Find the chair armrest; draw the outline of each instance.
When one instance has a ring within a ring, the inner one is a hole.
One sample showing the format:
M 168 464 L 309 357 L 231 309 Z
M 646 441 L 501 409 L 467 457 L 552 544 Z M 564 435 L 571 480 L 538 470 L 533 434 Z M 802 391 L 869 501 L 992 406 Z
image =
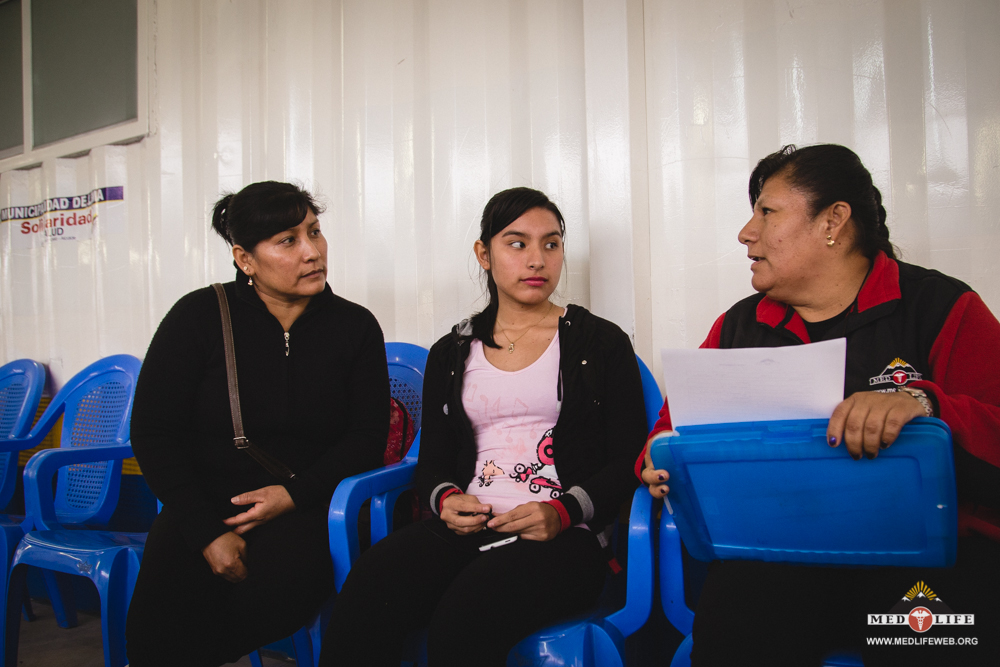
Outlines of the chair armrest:
M 131 444 L 120 445 L 47 449 L 37 453 L 26 464 L 24 472 L 24 486 L 26 518 L 21 527 L 26 532 L 33 530 L 54 530 L 62 527 L 57 520 L 54 505 L 52 478 L 59 468 L 75 464 L 105 461 L 130 458 L 133 454 Z
M 626 605 L 622 608 L 609 616 L 604 620 L 618 629 L 624 637 L 631 635 L 644 625 L 651 613 L 655 593 L 654 574 L 655 525 L 652 517 L 654 501 L 645 486 L 640 486 L 634 493 L 631 507 L 628 537 Z
M 39 445 L 49 433 L 58 419 L 63 413 L 65 409 L 65 402 L 60 402 L 59 404 L 48 408 L 28 434 L 20 438 L 12 438 L 0 439 L 0 452 L 10 452 L 31 449 Z
M 54 399 L 28 434 L 21 438 L 0 439 L 0 452 L 22 451 L 36 447 L 49 433 L 58 419 L 65 412 L 65 400 L 55 401 Z
M 334 565 L 336 590 L 339 592 L 353 563 L 359 555 L 358 532 L 357 520 L 359 511 L 363 503 L 374 496 L 392 491 L 412 487 L 416 461 L 404 460 L 404 461 L 345 479 L 338 485 L 331 501 L 328 518 L 330 548 Z
M 665 614 L 672 625 L 685 636 L 692 633 L 694 614 L 686 605 L 680 535 L 669 511 L 669 499 L 665 499 L 664 508 L 661 518 L 659 533 L 660 546 L 659 551 L 659 562 L 661 603 Z

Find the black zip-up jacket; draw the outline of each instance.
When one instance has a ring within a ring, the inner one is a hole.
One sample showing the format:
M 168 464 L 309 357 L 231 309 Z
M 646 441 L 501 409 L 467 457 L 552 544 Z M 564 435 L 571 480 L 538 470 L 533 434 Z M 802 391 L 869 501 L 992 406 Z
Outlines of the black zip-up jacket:
M 598 536 L 618 515 L 619 509 L 638 485 L 631 472 L 632 463 L 644 444 L 647 430 L 639 370 L 629 338 L 620 328 L 579 306 L 569 305 L 559 324 L 559 384 L 553 389 L 563 402 L 553 433 L 553 452 L 558 477 L 565 492 L 552 503 L 559 510 L 563 528 L 585 522 Z M 464 370 L 472 339 L 471 324 L 465 320 L 437 342 L 430 350 L 424 381 L 421 443 L 415 479 L 421 496 L 437 514 L 441 495 L 453 487 L 463 492 L 476 474 L 477 446 L 470 421 L 463 408 L 462 397 Z
M 297 479 L 285 483 L 271 475 L 245 452 L 234 448 L 219 303 L 212 287 L 196 290 L 181 298 L 165 316 L 151 342 L 137 384 L 131 424 L 131 442 L 147 483 L 169 512 L 178 517 L 188 547 L 198 551 L 230 529 L 222 520 L 243 511 L 229 501 L 234 495 L 283 482 L 299 511 L 327 504 L 341 479 L 380 467 L 388 433 L 389 386 L 383 336 L 377 321 L 368 310 L 333 294 L 328 284 L 310 303 L 288 332 L 287 346 L 284 329 L 259 298 L 244 273 L 237 271 L 237 282 L 224 284 L 231 311 L 242 417 L 248 438 L 294 471 Z

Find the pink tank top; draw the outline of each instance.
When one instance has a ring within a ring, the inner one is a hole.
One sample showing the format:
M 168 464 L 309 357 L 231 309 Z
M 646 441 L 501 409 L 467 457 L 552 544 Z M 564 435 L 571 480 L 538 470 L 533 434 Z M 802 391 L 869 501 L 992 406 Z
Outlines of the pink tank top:
M 561 404 L 557 397 L 560 353 L 557 332 L 547 349 L 535 362 L 523 369 L 511 372 L 499 370 L 486 359 L 481 341 L 472 342 L 464 376 L 463 405 L 476 435 L 477 451 L 476 475 L 466 490 L 482 502 L 492 504 L 495 516 L 504 513 L 525 502 L 544 501 L 558 497 L 562 492 L 552 456 L 552 430 L 558 418 Z

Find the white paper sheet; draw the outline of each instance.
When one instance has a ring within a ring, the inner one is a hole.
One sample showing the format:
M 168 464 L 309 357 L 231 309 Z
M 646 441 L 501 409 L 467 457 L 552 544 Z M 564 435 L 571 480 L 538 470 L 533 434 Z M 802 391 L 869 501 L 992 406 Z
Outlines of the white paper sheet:
M 714 349 L 662 349 L 663 370 L 672 423 L 676 426 L 740 422 L 817 418 L 829 418 L 835 408 L 843 399 L 845 376 L 846 338 L 812 344 L 770 348 Z

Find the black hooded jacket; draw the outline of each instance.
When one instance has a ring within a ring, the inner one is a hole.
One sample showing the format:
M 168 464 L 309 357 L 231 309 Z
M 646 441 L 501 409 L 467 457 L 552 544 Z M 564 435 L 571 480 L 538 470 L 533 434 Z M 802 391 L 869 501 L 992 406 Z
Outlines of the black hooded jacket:
M 557 500 L 568 515 L 568 526 L 585 523 L 598 535 L 618 516 L 620 506 L 628 501 L 637 484 L 631 472 L 632 463 L 645 444 L 647 429 L 639 370 L 629 338 L 619 327 L 579 306 L 569 305 L 559 324 L 559 386 L 554 388 L 563 403 L 553 434 L 554 463 L 564 492 Z M 452 488 L 465 489 L 476 474 L 477 446 L 470 420 L 463 409 L 462 397 L 464 369 L 473 338 L 471 323 L 464 320 L 430 349 L 424 381 L 421 440 L 416 479 L 421 498 L 437 513 L 441 494 Z

